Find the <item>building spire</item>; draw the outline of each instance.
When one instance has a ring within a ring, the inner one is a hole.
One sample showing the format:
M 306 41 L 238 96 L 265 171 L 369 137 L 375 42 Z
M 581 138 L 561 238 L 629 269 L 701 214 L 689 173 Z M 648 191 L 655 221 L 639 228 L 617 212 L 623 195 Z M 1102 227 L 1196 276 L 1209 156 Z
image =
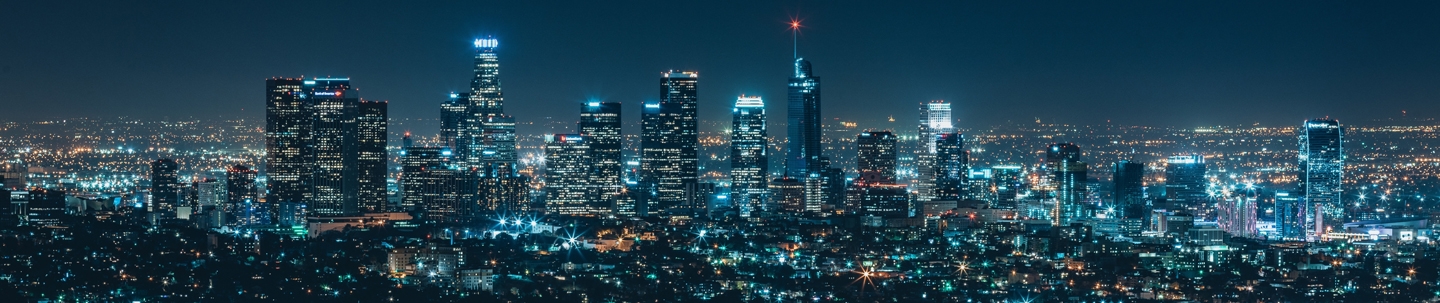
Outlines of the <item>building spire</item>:
M 801 26 L 798 19 L 792 19 L 789 24 L 792 32 L 792 59 L 798 58 L 798 32 Z

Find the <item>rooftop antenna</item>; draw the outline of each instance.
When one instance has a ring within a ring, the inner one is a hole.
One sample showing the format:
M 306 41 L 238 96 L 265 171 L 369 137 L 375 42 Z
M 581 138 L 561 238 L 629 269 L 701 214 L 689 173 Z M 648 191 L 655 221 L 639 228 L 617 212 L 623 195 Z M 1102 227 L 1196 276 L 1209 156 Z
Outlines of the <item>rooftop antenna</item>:
M 789 24 L 792 32 L 792 39 L 793 49 L 792 59 L 798 59 L 798 32 L 801 26 L 799 19 L 792 19 Z

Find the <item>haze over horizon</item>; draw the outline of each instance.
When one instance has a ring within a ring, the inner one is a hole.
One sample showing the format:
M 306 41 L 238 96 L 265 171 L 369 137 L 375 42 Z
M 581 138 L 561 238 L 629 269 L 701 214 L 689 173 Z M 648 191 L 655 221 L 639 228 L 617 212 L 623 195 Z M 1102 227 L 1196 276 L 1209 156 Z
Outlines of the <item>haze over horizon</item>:
M 849 4 L 823 7 L 802 2 L 688 3 L 463 3 L 420 7 L 366 0 L 339 5 L 276 2 L 200 3 L 169 1 L 137 4 L 25 2 L 8 5 L 0 14 L 0 41 L 7 41 L 0 63 L 0 99 L 9 106 L 0 121 L 27 121 L 54 118 L 127 116 L 141 118 L 238 116 L 263 120 L 263 80 L 270 77 L 349 76 L 365 99 L 390 100 L 393 119 L 437 119 L 440 103 L 449 92 L 466 90 L 471 75 L 472 38 L 492 35 L 499 38 L 507 111 L 522 121 L 573 120 L 582 102 L 594 99 L 624 102 L 626 123 L 638 120 L 639 102 L 655 100 L 660 73 L 671 68 L 700 72 L 700 117 L 706 121 L 728 121 L 729 108 L 738 94 L 761 95 L 768 103 L 772 123 L 783 122 L 785 78 L 789 75 L 792 46 L 786 24 L 792 17 L 803 20 L 798 53 L 812 62 L 824 88 L 824 118 L 880 122 L 890 115 L 905 126 L 916 120 L 919 103 L 938 98 L 954 102 L 960 127 L 973 128 L 1035 120 L 1082 124 L 1105 123 L 1182 127 L 1243 124 L 1290 125 L 1307 118 L 1329 116 L 1347 123 L 1406 116 L 1420 119 L 1440 117 L 1440 58 L 1440 41 L 1416 38 L 1440 35 L 1440 2 L 1332 3 L 1011 3 Z

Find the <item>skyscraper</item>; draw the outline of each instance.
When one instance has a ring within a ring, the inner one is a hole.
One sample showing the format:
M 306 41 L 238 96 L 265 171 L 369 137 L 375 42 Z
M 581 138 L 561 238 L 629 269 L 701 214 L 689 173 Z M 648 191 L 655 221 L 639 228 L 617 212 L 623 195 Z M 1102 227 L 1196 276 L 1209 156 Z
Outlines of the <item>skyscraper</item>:
M 992 178 L 994 183 L 995 201 L 992 207 L 1004 209 L 1015 209 L 1018 205 L 1017 197 L 1022 189 L 1023 171 L 1023 167 L 1018 165 L 997 165 L 992 167 Z
M 970 169 L 968 157 L 969 153 L 964 144 L 964 136 L 958 133 L 949 132 L 939 134 L 933 142 L 934 147 L 932 171 L 934 175 L 934 194 L 933 199 L 956 201 L 966 199 L 967 195 Z
M 1253 238 L 1257 236 L 1257 222 L 1256 213 L 1257 207 L 1255 198 L 1247 195 L 1243 195 L 1236 197 L 1228 197 L 1217 203 L 1217 222 L 1220 228 L 1232 236 L 1237 237 Z
M 1343 144 L 1344 130 L 1335 119 L 1313 119 L 1305 122 L 1300 130 L 1299 145 L 1299 185 L 1304 195 L 1304 203 L 1319 211 L 1311 210 L 1311 214 L 1318 213 L 1323 214 L 1323 219 L 1308 215 L 1305 221 L 1307 229 L 1312 231 L 1311 236 L 1325 232 L 1327 228 L 1337 226 L 1345 221 L 1345 206 L 1341 199 L 1345 159 Z
M 623 144 L 621 110 L 621 102 L 586 102 L 581 109 L 580 120 L 577 127 L 579 134 L 587 140 L 590 148 L 590 170 L 590 193 L 586 195 L 593 203 L 610 205 L 612 211 L 616 208 L 624 188 L 622 177 L 623 170 L 622 155 Z
M 793 65 L 793 73 L 788 82 L 787 111 L 787 136 L 786 175 L 799 178 L 806 176 L 811 172 L 822 168 L 819 161 L 822 156 L 821 142 L 823 134 L 821 110 L 820 85 L 820 79 L 813 75 L 810 63 L 802 58 L 795 58 Z
M 1307 212 L 1306 204 L 1301 201 L 1301 196 L 1290 191 L 1279 190 L 1274 193 L 1274 214 L 1275 228 L 1279 239 L 1294 241 L 1299 241 L 1306 240 L 1308 231 L 1305 226 L 1305 218 L 1308 214 L 1314 212 Z
M 247 226 L 265 224 L 270 222 L 272 205 L 278 202 L 261 203 L 257 200 L 258 194 L 256 183 L 257 173 L 254 169 L 241 165 L 236 165 L 226 169 L 226 183 L 227 201 L 222 208 L 226 218 L 225 223 L 229 226 Z M 302 204 L 302 201 L 286 201 L 281 203 L 287 203 Z
M 758 210 L 764 203 L 767 195 L 769 174 L 768 143 L 765 108 L 763 100 L 757 96 L 742 96 L 738 98 L 732 111 L 731 144 L 731 199 L 736 205 L 741 217 L 750 217 L 753 211 Z
M 656 204 L 649 211 L 670 210 L 677 207 L 678 212 L 688 214 L 690 210 L 704 208 L 696 203 L 702 200 L 694 197 L 698 174 L 697 91 L 698 73 L 671 71 L 664 74 L 661 80 L 661 97 L 659 103 L 645 103 L 642 120 L 642 169 L 647 176 L 642 178 L 655 182 L 657 190 Z
M 425 184 L 430 181 L 425 180 L 425 171 L 433 170 L 448 169 L 450 165 L 450 158 L 452 153 L 448 148 L 436 147 L 413 146 L 404 149 L 401 153 L 401 172 L 400 179 L 402 195 L 401 208 L 406 209 L 418 207 L 424 202 L 424 196 Z
M 297 78 L 272 78 L 266 80 L 266 153 L 267 201 L 272 203 L 309 201 L 312 194 L 313 151 L 312 138 L 314 112 L 309 99 L 305 97 L 304 80 Z
M 931 200 L 937 195 L 935 186 L 941 177 L 937 171 L 937 141 L 941 135 L 954 132 L 951 106 L 948 102 L 941 100 L 935 100 L 925 104 L 920 108 L 921 116 L 918 132 L 919 137 L 917 149 L 915 153 L 916 161 L 917 178 L 913 181 L 918 201 L 922 202 Z
M 146 205 L 146 211 L 154 216 L 165 217 L 173 217 L 175 209 L 179 204 L 180 185 L 177 172 L 178 166 L 176 162 L 172 159 L 158 159 L 151 162 L 151 197 Z
M 442 146 L 455 150 L 459 149 L 457 138 L 458 140 L 465 128 L 467 120 L 469 99 L 470 93 L 465 92 L 463 93 L 451 93 L 448 99 L 441 104 L 441 115 L 440 138 Z
M 1116 211 L 1115 217 L 1126 219 L 1142 219 L 1148 214 L 1144 199 L 1144 184 L 1143 180 L 1145 167 L 1144 163 L 1139 163 L 1126 160 L 1122 160 L 1114 164 L 1113 179 L 1114 184 L 1113 189 L 1114 207 Z
M 1068 226 L 1070 223 L 1087 217 L 1085 201 L 1088 188 L 1088 164 L 1081 161 L 1081 150 L 1077 145 L 1070 143 L 1051 144 L 1047 152 L 1046 163 L 1051 173 L 1051 182 L 1055 187 L 1055 204 L 1051 211 L 1052 224 L 1059 226 Z
M 588 199 L 592 180 L 590 175 L 592 162 L 590 155 L 591 148 L 586 137 L 576 134 L 556 134 L 546 136 L 545 145 L 545 165 L 546 213 L 553 214 L 575 216 L 599 216 L 609 213 L 611 206 Z
M 386 148 L 388 141 L 388 101 L 366 101 L 362 100 L 358 104 L 356 120 L 356 169 L 358 185 L 358 207 L 360 211 L 369 212 L 386 212 L 388 207 L 386 176 L 388 165 L 388 155 Z
M 1209 217 L 1211 212 L 1209 205 L 1210 198 L 1207 189 L 1208 181 L 1205 176 L 1207 170 L 1203 155 L 1193 154 L 1185 156 L 1175 156 L 1169 157 L 1166 167 L 1166 177 L 1165 184 L 1167 205 L 1173 210 L 1184 210 L 1198 217 Z
M 492 171 L 496 170 L 513 172 L 518 155 L 515 145 L 515 127 L 514 118 L 504 114 L 503 108 L 504 100 L 499 77 L 499 66 L 497 52 L 498 40 L 493 38 L 484 38 L 474 40 L 475 51 L 474 70 L 466 111 L 465 119 L 457 119 L 456 152 L 460 161 L 471 167 L 485 167 L 481 170 Z
M 357 213 L 358 185 L 357 170 L 358 146 L 355 134 L 359 99 L 351 88 L 348 78 L 316 78 L 304 82 L 305 94 L 312 101 L 314 111 L 313 142 L 314 151 L 313 182 L 313 194 L 309 208 L 314 214 L 324 216 L 336 216 Z
M 896 179 L 897 157 L 896 146 L 898 139 L 891 131 L 868 131 L 857 134 L 857 161 L 860 178 L 864 183 L 883 184 L 894 184 Z

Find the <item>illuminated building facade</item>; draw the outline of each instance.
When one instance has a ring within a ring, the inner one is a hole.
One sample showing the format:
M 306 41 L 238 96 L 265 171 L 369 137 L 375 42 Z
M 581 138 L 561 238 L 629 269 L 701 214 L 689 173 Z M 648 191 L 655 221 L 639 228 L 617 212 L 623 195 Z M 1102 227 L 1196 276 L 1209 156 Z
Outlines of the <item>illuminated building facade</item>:
M 857 137 L 857 161 L 860 178 L 864 183 L 883 184 L 894 184 L 896 180 L 897 158 L 897 152 L 896 147 L 898 139 L 891 131 L 870 131 L 860 133 Z
M 793 73 L 788 82 L 787 109 L 787 130 L 788 141 L 786 151 L 786 175 L 796 177 L 802 177 L 823 167 L 819 160 L 823 157 L 821 143 L 823 134 L 821 108 L 820 79 L 812 73 L 810 62 L 801 58 L 796 58 L 793 64 Z
M 165 217 L 174 217 L 174 211 L 179 204 L 180 184 L 178 180 L 177 163 L 172 159 L 158 159 L 151 162 L 151 175 L 150 173 L 151 186 L 150 191 L 151 197 L 146 205 L 146 212 L 150 213 L 152 217 L 156 216 Z
M 386 149 L 388 142 L 388 101 L 369 101 L 363 100 L 358 103 L 355 127 L 357 194 L 359 212 L 386 212 L 388 206 L 386 177 L 388 166 L 388 153 Z
M 1202 155 L 1193 154 L 1191 155 L 1169 157 L 1166 167 L 1166 175 L 1165 186 L 1167 203 L 1172 210 L 1184 210 L 1196 216 L 1207 217 L 1211 212 L 1209 206 L 1210 196 L 1207 191 L 1208 181 L 1205 176 L 1207 171 L 1205 160 Z
M 608 214 L 613 205 L 589 199 L 592 182 L 590 173 L 592 169 L 591 148 L 586 137 L 576 134 L 557 134 L 545 136 L 545 168 L 546 212 L 550 214 L 573 216 L 597 216 Z
M 1345 219 L 1345 206 L 1341 199 L 1345 160 L 1343 144 L 1344 129 L 1336 119 L 1313 119 L 1305 122 L 1300 129 L 1299 146 L 1299 184 L 1304 196 L 1303 202 L 1317 209 L 1310 214 L 1320 213 L 1323 218 L 1306 217 L 1307 228 L 1312 230 L 1314 234 L 1321 234 L 1329 227 L 1338 227 Z
M 759 96 L 748 97 L 743 95 L 738 98 L 732 111 L 731 140 L 731 199 L 736 205 L 741 217 L 750 217 L 753 210 L 761 209 L 768 194 L 769 167 L 768 150 L 768 140 L 764 102 Z
M 675 209 L 675 213 L 687 213 L 691 210 L 701 208 L 698 204 L 701 199 L 694 198 L 698 175 L 697 99 L 698 73 L 671 71 L 664 74 L 661 80 L 661 97 L 659 102 L 645 104 L 642 114 L 642 181 L 654 182 L 656 189 L 656 200 L 647 208 L 652 212 Z
M 918 145 L 915 153 L 917 178 L 912 182 L 916 193 L 917 201 L 922 202 L 937 198 L 937 183 L 944 177 L 939 170 L 937 141 L 943 134 L 950 134 L 954 132 L 951 104 L 942 100 L 935 100 L 921 106 L 920 111 L 921 115 L 918 132 Z M 949 192 L 951 198 L 958 197 L 955 192 Z M 949 184 L 952 188 L 961 184 Z M 960 143 L 963 152 L 963 139 Z M 951 157 L 956 156 L 952 151 Z M 960 176 L 966 172 L 959 172 Z M 963 180 L 963 176 L 958 179 Z
M 622 177 L 623 171 L 623 147 L 621 102 L 599 102 L 593 101 L 582 104 L 580 118 L 577 126 L 579 135 L 588 140 L 590 160 L 590 191 L 587 195 L 587 199 L 596 204 L 609 205 L 610 210 L 615 211 L 624 188 Z
M 356 132 L 356 121 L 359 100 L 351 86 L 348 78 L 317 78 L 305 81 L 305 94 L 311 101 L 314 110 L 313 143 L 314 151 L 313 182 L 313 194 L 308 204 L 312 213 L 319 216 L 337 216 L 356 213 L 358 209 L 358 148 Z
M 266 201 L 273 203 L 289 201 L 296 202 L 309 201 L 312 194 L 313 151 L 312 138 L 314 113 L 310 102 L 305 96 L 304 80 L 297 78 L 272 78 L 266 80 L 266 126 L 265 130 L 266 146 L 266 170 L 267 186 Z
M 933 169 L 935 186 L 933 199 L 959 201 L 967 198 L 970 169 L 969 160 L 969 153 L 964 144 L 964 135 L 957 133 L 949 132 L 937 135 L 933 143 L 934 147 L 934 162 Z M 917 200 L 924 200 L 918 197 Z

